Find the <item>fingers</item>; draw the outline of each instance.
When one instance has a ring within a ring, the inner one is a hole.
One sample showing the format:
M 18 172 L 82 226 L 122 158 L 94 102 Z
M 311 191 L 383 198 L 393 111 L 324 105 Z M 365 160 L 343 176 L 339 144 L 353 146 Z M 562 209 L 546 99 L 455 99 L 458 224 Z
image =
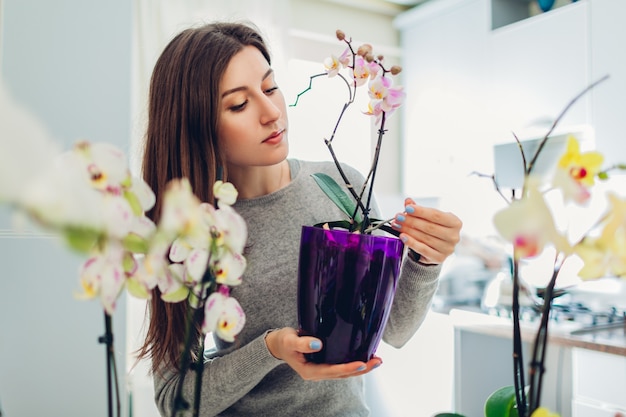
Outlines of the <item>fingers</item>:
M 321 380 L 345 378 L 364 374 L 369 372 L 382 364 L 382 360 L 378 357 L 371 358 L 367 363 L 358 361 L 342 364 L 317 364 L 306 360 L 305 354 L 317 352 L 323 348 L 322 342 L 318 339 L 314 337 L 304 336 L 299 336 L 296 330 L 292 328 L 284 328 L 268 332 L 265 340 L 269 351 L 275 357 L 284 361 L 290 366 L 305 380 Z
M 304 380 L 317 380 L 340 379 L 352 377 L 365 374 L 380 366 L 382 364 L 382 360 L 378 357 L 374 357 L 367 362 L 356 361 L 344 364 L 319 364 L 308 362 L 304 365 L 301 370 L 296 369 L 296 370 Z
M 400 231 L 400 237 L 406 245 L 421 255 L 421 263 L 440 263 L 453 253 L 456 245 L 460 240 L 461 220 L 452 213 L 444 212 L 437 209 L 419 206 L 412 199 L 405 199 L 405 212 L 397 214 L 392 224 L 395 229 Z

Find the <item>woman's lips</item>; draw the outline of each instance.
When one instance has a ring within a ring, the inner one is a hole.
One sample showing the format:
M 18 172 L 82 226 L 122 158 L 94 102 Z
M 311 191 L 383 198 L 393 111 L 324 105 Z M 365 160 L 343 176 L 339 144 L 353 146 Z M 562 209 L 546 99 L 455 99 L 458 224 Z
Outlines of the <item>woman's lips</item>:
M 263 143 L 268 144 L 276 144 L 280 143 L 283 139 L 285 129 L 283 129 L 273 133 L 263 141 Z

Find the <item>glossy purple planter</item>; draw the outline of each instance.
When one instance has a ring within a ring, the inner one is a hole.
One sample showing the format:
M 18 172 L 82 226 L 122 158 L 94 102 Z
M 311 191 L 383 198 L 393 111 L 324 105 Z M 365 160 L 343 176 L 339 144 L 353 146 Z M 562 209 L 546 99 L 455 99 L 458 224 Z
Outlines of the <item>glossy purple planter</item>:
M 341 230 L 325 230 L 318 227 L 304 226 L 302 230 L 298 274 L 298 309 L 299 331 L 301 335 L 315 336 L 323 341 L 323 350 L 306 356 L 308 360 L 318 363 L 345 363 L 355 361 L 367 361 L 372 357 L 382 337 L 393 300 L 403 252 L 403 244 L 398 238 L 357 234 Z

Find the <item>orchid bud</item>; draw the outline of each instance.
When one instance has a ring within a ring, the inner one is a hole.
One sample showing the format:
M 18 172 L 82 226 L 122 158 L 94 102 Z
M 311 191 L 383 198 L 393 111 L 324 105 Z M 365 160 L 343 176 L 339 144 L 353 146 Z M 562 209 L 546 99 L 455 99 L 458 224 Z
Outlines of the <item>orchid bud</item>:
M 342 30 L 338 29 L 337 31 L 336 29 L 336 36 L 339 41 L 343 41 L 345 38 L 345 34 Z
M 384 60 L 384 56 L 382 55 L 378 55 L 377 57 L 378 61 L 382 62 Z
M 371 56 L 372 50 L 372 46 L 369 44 L 364 44 L 360 46 L 357 51 L 357 55 L 363 56 L 365 58 L 367 54 L 370 54 Z
M 395 65 L 391 67 L 390 71 L 392 75 L 396 75 L 400 73 L 402 71 L 402 67 L 397 65 Z
M 374 58 L 372 54 L 370 53 L 368 53 L 362 57 L 369 63 L 373 62 L 374 60 Z

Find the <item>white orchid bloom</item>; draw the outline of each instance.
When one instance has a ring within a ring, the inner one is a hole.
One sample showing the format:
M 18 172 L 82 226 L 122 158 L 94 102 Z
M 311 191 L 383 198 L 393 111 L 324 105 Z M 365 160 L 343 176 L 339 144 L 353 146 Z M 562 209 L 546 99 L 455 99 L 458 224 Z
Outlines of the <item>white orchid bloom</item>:
M 207 250 L 195 248 L 189 253 L 189 256 L 185 259 L 184 264 L 186 271 L 186 281 L 187 281 L 194 286 L 200 284 L 207 269 L 210 254 Z
M 219 290 L 210 295 L 205 305 L 205 317 L 202 326 L 202 331 L 205 333 L 213 332 L 224 341 L 230 342 L 234 342 L 236 336 L 241 330 L 245 323 L 245 315 L 239 303 L 233 298 L 228 296 L 228 288 L 222 285 Z
M 208 204 L 203 204 L 203 207 L 206 211 L 205 221 L 209 224 L 216 246 L 220 246 L 224 245 L 234 252 L 242 254 L 247 240 L 247 226 L 244 219 L 230 206 L 224 206 L 217 209 Z
M 120 245 L 111 244 L 107 246 L 104 252 L 98 254 L 88 259 L 81 268 L 79 276 L 81 285 L 83 289 L 83 294 L 76 295 L 79 298 L 87 299 L 99 297 L 105 310 L 109 314 L 113 314 L 116 307 L 116 302 L 125 284 L 126 276 L 123 265 L 124 252 Z
M 186 178 L 170 181 L 164 195 L 162 212 L 159 223 L 159 229 L 168 235 L 177 236 L 183 236 L 190 235 L 197 228 L 201 221 L 200 201 L 193 193 L 189 181 Z
M 246 259 L 241 254 L 228 251 L 226 251 L 218 258 L 211 262 L 211 267 L 217 283 L 232 286 L 239 285 L 242 281 L 242 276 L 247 265 Z
M 213 190 L 216 199 L 218 200 L 218 207 L 225 205 L 231 206 L 235 203 L 238 195 L 238 192 L 232 183 L 219 180 L 214 183 Z

